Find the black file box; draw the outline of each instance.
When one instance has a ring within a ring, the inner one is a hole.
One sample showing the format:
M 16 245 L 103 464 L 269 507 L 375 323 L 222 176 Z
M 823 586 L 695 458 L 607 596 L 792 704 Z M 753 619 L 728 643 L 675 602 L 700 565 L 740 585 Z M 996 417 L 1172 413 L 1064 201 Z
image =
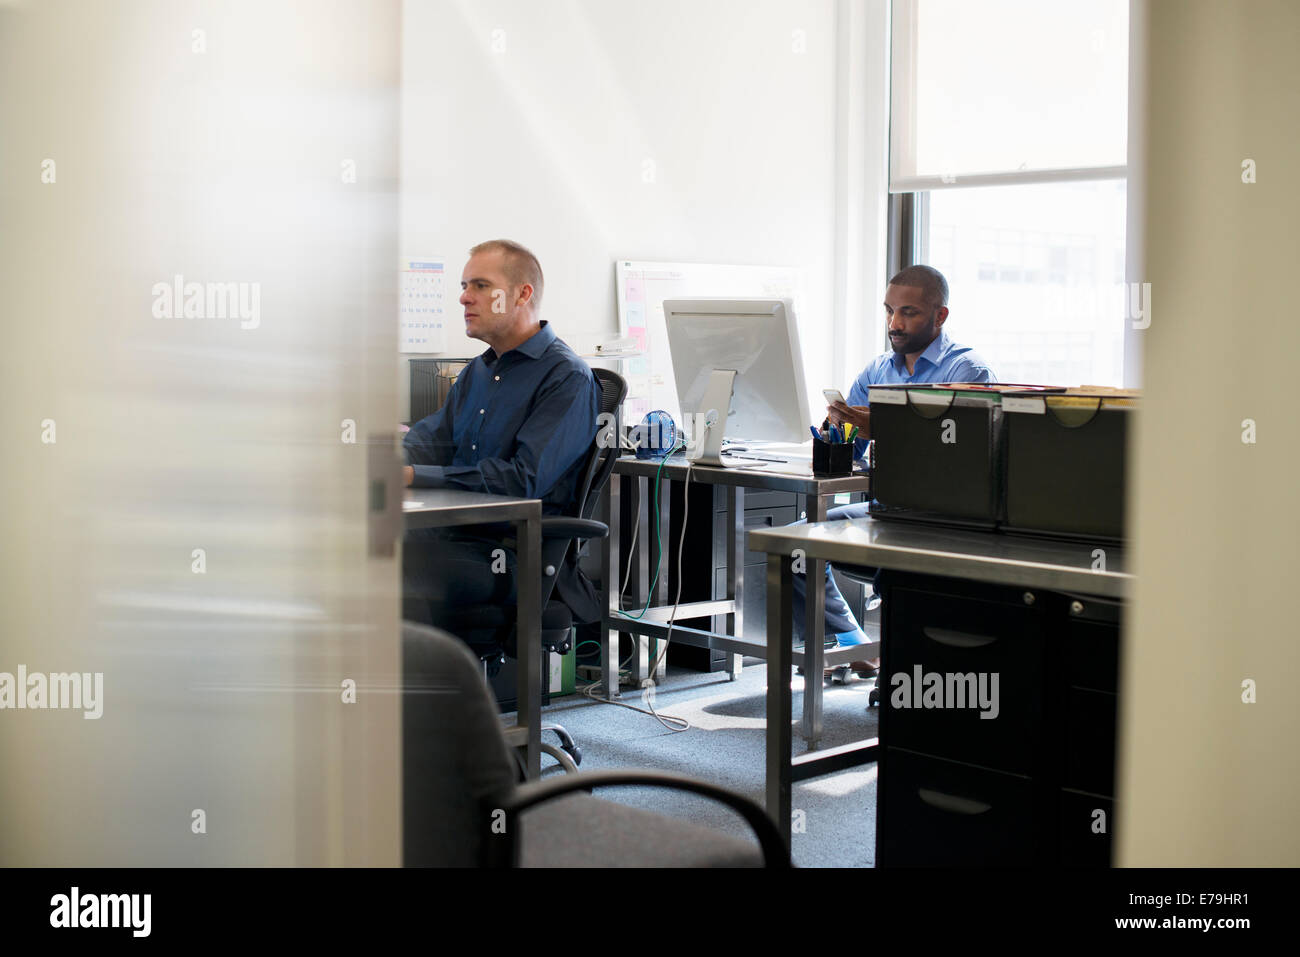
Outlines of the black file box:
M 1006 481 L 1006 530 L 1092 541 L 1121 541 L 1125 536 L 1126 443 L 1139 398 L 1133 392 L 1070 390 L 1064 395 L 1043 397 L 1004 396 L 1003 416 L 1007 450 Z
M 872 466 L 873 516 L 985 528 L 994 528 L 1002 515 L 1002 446 L 1000 397 L 995 391 L 979 392 L 939 387 L 872 387 L 869 391 L 874 456 Z

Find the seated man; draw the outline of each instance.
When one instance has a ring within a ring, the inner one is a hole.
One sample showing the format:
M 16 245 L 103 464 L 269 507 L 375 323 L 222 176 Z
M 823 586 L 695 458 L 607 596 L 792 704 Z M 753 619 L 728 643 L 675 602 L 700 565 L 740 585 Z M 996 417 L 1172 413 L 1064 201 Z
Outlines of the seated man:
M 942 273 L 928 265 L 911 265 L 890 279 L 884 303 L 891 351 L 874 359 L 855 380 L 846 403 L 835 403 L 827 409 L 831 423 L 857 425 L 860 431 L 855 454 L 862 455 L 870 435 L 869 387 L 876 385 L 937 383 L 942 382 L 984 383 L 997 381 L 989 365 L 973 349 L 951 342 L 944 328 L 948 315 L 948 285 Z M 826 568 L 825 634 L 827 646 L 863 644 L 868 640 L 840 592 L 827 563 Z M 794 634 L 801 641 L 805 622 L 805 584 L 803 576 L 794 577 Z M 830 509 L 827 520 L 865 517 L 868 507 L 867 502 Z M 855 670 L 869 675 L 880 665 L 878 659 L 852 663 Z
M 539 315 L 544 280 L 539 262 L 525 247 L 503 239 L 475 245 L 461 276 L 461 296 L 467 335 L 490 346 L 461 372 L 441 409 L 412 426 L 404 440 L 406 486 L 450 488 L 542 499 L 544 515 L 561 513 L 570 503 L 597 426 L 598 386 L 590 369 Z M 466 530 L 419 529 L 406 533 L 403 557 L 404 617 L 437 625 L 439 605 L 511 603 L 515 600 L 514 554 L 501 561 L 501 538 Z M 566 577 L 577 570 L 566 565 L 555 586 L 562 599 L 569 589 Z

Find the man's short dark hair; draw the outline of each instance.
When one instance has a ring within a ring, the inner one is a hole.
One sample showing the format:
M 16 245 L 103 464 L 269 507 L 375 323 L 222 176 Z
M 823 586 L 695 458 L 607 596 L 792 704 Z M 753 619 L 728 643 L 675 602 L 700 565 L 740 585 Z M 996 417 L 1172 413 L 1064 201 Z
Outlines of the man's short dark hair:
M 469 250 L 471 257 L 481 252 L 498 251 L 503 252 L 505 276 L 512 285 L 530 284 L 533 288 L 532 302 L 534 310 L 540 307 L 542 297 L 544 281 L 542 270 L 537 257 L 523 245 L 507 239 L 497 239 L 480 243 Z
M 947 305 L 949 292 L 948 284 L 943 274 L 931 266 L 917 264 L 902 269 L 889 280 L 889 285 L 896 285 L 921 288 L 927 302 L 936 308 Z

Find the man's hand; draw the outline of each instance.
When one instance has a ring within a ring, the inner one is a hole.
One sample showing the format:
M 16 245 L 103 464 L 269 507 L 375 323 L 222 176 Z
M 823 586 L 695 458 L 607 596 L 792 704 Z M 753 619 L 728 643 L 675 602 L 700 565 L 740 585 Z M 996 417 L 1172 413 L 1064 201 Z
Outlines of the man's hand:
M 404 486 L 409 487 L 412 485 L 414 474 L 413 466 L 408 465 L 403 467 L 403 478 Z
M 827 418 L 831 423 L 837 425 L 846 424 L 858 426 L 861 438 L 869 437 L 870 422 L 868 406 L 854 407 L 841 402 L 835 402 L 827 407 Z

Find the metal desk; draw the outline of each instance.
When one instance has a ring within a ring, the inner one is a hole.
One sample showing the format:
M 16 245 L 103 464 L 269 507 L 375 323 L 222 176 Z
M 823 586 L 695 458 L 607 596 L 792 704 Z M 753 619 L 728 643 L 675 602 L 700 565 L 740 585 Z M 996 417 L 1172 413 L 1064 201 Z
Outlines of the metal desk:
M 1123 548 L 1107 546 L 1099 557 L 1093 545 L 985 532 L 951 530 L 868 518 L 749 532 L 749 547 L 767 553 L 767 612 L 768 646 L 766 807 L 789 845 L 791 829 L 791 784 L 877 759 L 879 739 L 873 738 L 814 754 L 792 757 L 792 694 L 789 677 L 793 661 L 791 650 L 792 553 L 802 549 L 810 576 L 814 574 L 812 558 L 843 564 L 922 573 L 996 584 L 1078 592 L 1112 598 L 1126 598 L 1133 578 L 1125 572 Z M 819 680 L 805 683 L 820 688 Z
M 808 522 L 825 521 L 827 496 L 849 492 L 869 492 L 870 478 L 864 471 L 836 479 L 814 476 L 807 458 L 758 468 L 720 468 L 697 466 L 690 469 L 690 482 L 727 488 L 726 598 L 680 604 L 676 618 L 685 620 L 712 615 L 726 615 L 726 631 L 716 632 L 673 626 L 671 640 L 692 646 L 715 648 L 728 652 L 728 675 L 733 681 L 740 671 L 742 655 L 768 659 L 768 641 L 743 637 L 744 489 L 793 492 L 803 497 L 803 508 Z M 619 512 L 621 500 L 632 480 L 638 482 L 638 549 L 634 558 L 639 572 L 634 604 L 639 613 L 648 600 L 653 484 L 662 460 L 626 457 L 617 460 L 603 504 L 603 518 L 610 530 L 605 555 L 605 582 L 621 585 Z M 673 603 L 668 591 L 668 574 L 660 574 L 656 597 L 643 619 L 635 620 L 620 614 L 618 587 L 607 587 L 607 610 L 602 623 L 606 638 L 602 645 L 602 681 L 610 697 L 618 696 L 618 632 L 626 632 L 637 638 L 638 646 L 632 665 L 633 682 L 638 686 L 649 674 L 648 638 L 665 638 Z M 819 587 L 808 589 L 805 652 L 791 652 L 788 634 L 786 652 L 810 674 L 822 675 L 823 665 L 846 663 L 870 653 L 871 645 L 823 651 L 825 591 Z M 822 682 L 810 682 L 804 701 L 804 733 L 814 748 L 821 729 Z M 687 462 L 681 454 L 670 457 L 662 470 L 662 483 L 686 480 Z M 669 496 L 665 487 L 659 496 L 661 530 L 670 528 Z M 821 582 L 825 563 L 810 556 L 806 571 L 813 581 Z M 666 557 L 675 557 L 675 551 L 666 540 L 662 546 Z
M 540 777 L 541 641 L 540 563 L 541 503 L 539 499 L 527 499 L 450 489 L 407 488 L 404 495 L 403 512 L 407 529 L 449 527 L 511 521 L 517 528 L 517 578 L 518 716 L 516 725 L 505 730 L 510 747 L 525 747 L 527 776 L 533 779 Z

